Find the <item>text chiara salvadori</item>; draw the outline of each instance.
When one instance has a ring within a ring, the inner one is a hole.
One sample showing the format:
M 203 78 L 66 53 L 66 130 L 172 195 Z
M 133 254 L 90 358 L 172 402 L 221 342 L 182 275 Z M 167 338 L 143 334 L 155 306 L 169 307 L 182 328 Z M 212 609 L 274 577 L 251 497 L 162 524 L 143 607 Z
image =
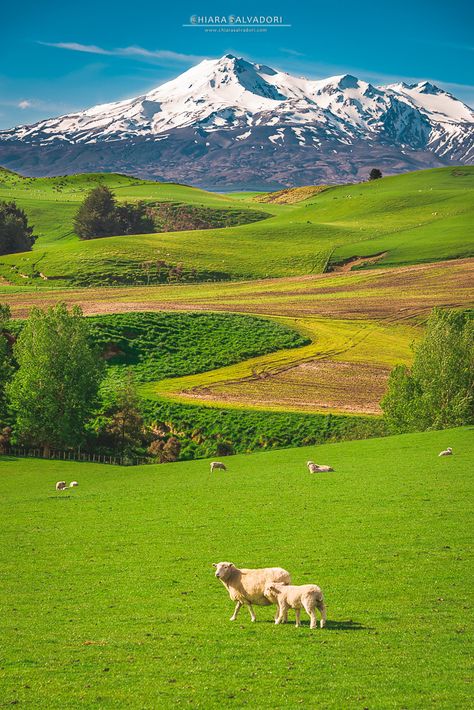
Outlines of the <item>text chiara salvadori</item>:
M 245 16 L 234 15 L 224 16 L 210 16 L 192 15 L 190 19 L 192 24 L 207 25 L 280 25 L 284 25 L 283 16 L 253 16 L 249 15 Z

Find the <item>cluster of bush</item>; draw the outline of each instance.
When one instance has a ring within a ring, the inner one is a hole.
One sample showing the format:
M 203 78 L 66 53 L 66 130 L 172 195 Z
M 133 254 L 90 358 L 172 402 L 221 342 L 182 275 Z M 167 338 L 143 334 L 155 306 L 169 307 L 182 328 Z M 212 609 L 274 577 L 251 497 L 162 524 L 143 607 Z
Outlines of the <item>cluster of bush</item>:
M 153 218 L 149 214 L 143 202 L 117 204 L 116 198 L 110 189 L 104 185 L 100 185 L 89 192 L 79 208 L 74 220 L 74 230 L 79 237 L 85 240 L 116 235 L 151 233 L 155 231 Z
M 175 203 L 146 203 L 142 201 L 118 203 L 112 191 L 106 185 L 100 185 L 90 191 L 79 208 L 74 220 L 74 230 L 80 238 L 86 240 L 104 237 L 159 232 L 217 228 L 258 221 L 270 216 L 260 211 L 250 210 L 227 210 Z

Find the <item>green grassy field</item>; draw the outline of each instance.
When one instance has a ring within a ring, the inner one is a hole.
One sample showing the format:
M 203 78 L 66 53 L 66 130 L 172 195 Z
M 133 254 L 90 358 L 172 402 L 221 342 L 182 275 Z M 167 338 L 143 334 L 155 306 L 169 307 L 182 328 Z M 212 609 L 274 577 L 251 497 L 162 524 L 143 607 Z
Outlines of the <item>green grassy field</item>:
M 32 253 L 0 257 L 0 275 L 7 284 L 33 284 L 39 288 L 69 285 L 96 285 L 112 283 L 147 283 L 149 273 L 142 264 L 159 260 L 183 266 L 187 279 L 195 269 L 195 278 L 204 280 L 254 278 L 323 272 L 331 264 L 356 257 L 385 253 L 376 266 L 409 264 L 471 256 L 474 174 L 474 167 L 425 170 L 366 183 L 333 187 L 303 201 L 287 204 L 255 202 L 254 195 L 219 195 L 184 186 L 153 183 L 115 175 L 82 175 L 60 178 L 24 179 L 6 172 L 0 184 L 0 199 L 14 199 L 25 209 L 40 236 Z M 81 242 L 72 233 L 72 219 L 79 202 L 99 180 L 108 184 L 121 200 L 170 201 L 223 209 L 260 210 L 274 216 L 256 223 L 224 228 L 110 238 Z
M 137 381 L 147 382 L 196 373 L 237 362 L 255 356 L 287 348 L 294 348 L 308 344 L 309 339 L 286 325 L 267 319 L 235 314 L 193 313 L 129 313 L 97 317 L 90 320 L 92 340 L 112 368 L 111 376 L 113 381 L 116 367 L 133 367 Z
M 472 589 L 472 499 L 474 438 L 470 428 L 227 458 L 228 472 L 209 476 L 207 461 L 132 468 L 0 458 L 0 543 L 2 554 L 0 694 L 4 707 L 16 704 L 31 708 L 126 707 L 263 708 L 368 708 L 372 710 L 444 708 L 454 710 L 471 706 L 469 608 Z M 327 629 L 310 631 L 307 620 L 299 630 L 291 624 L 275 627 L 271 608 L 256 608 L 257 624 L 252 624 L 244 608 L 236 624 L 229 621 L 233 606 L 221 584 L 214 578 L 211 563 L 228 559 L 241 566 L 281 565 L 290 570 L 296 583 L 318 582 L 325 592 L 329 617 Z M 310 476 L 304 465 L 308 458 L 335 466 L 334 474 Z M 77 479 L 80 488 L 62 495 L 54 492 L 55 481 Z M 438 458 L 437 452 L 449 445 L 455 450 L 451 458 Z

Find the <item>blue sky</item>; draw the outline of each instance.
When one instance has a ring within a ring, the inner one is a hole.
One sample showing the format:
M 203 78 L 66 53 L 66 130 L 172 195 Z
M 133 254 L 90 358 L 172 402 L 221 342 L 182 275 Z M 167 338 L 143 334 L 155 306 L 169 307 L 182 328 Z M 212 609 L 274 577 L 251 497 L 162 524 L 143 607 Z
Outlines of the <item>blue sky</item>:
M 306 3 L 286 2 L 171 2 L 164 5 L 158 0 L 135 3 L 104 0 L 83 0 L 79 3 L 35 2 L 24 0 L 21 4 L 7 3 L 2 9 L 2 40 L 0 48 L 0 128 L 27 123 L 105 102 L 138 95 L 177 75 L 204 58 L 221 56 L 229 52 L 300 75 L 317 78 L 348 72 L 375 83 L 388 83 L 398 80 L 431 80 L 474 106 L 474 75 L 473 4 L 461 1 L 420 0 L 337 2 L 315 0 Z M 231 15 L 280 15 L 288 26 L 270 29 L 266 32 L 210 33 L 199 27 L 184 28 L 191 15 L 226 16 Z

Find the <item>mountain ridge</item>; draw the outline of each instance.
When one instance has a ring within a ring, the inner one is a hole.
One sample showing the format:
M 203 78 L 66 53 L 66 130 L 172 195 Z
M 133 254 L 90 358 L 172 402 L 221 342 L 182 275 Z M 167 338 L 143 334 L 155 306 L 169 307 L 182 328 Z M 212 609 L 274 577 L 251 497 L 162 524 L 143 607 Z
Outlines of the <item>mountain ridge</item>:
M 411 84 L 402 82 L 377 87 L 350 74 L 345 74 L 318 80 L 307 80 L 228 54 L 216 60 L 205 60 L 172 80 L 135 98 L 94 106 L 85 110 L 0 132 L 0 162 L 10 168 L 35 175 L 51 175 L 80 170 L 117 170 L 148 178 L 183 181 L 206 187 L 242 185 L 252 187 L 279 187 L 319 181 L 348 182 L 361 178 L 370 166 L 377 165 L 385 173 L 396 173 L 414 169 L 472 162 L 474 155 L 474 111 L 451 94 L 427 81 Z

